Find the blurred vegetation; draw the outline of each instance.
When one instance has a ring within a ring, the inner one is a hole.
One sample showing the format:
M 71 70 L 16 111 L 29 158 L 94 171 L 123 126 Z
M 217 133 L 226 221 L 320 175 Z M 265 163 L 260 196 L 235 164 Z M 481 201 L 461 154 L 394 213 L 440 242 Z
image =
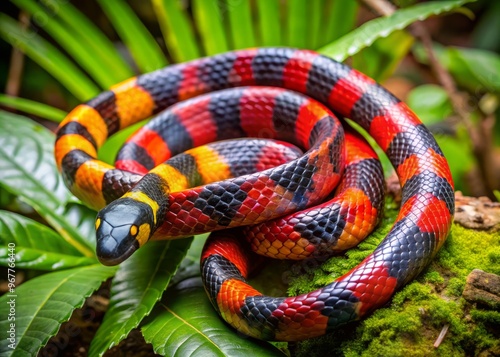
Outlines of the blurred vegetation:
M 189 355 L 194 348 L 200 353 L 235 355 L 234 345 L 242 355 L 313 355 L 319 351 L 344 355 L 403 355 L 418 351 L 422 354 L 453 355 L 478 354 L 496 346 L 490 327 L 499 321 L 494 313 L 471 309 L 472 321 L 464 322 L 463 302 L 459 298 L 466 272 L 477 267 L 498 273 L 498 239 L 456 227 L 434 266 L 397 295 L 390 309 L 381 309 L 364 322 L 335 335 L 299 344 L 267 344 L 244 338 L 225 326 L 204 299 L 193 305 L 191 300 L 204 294 L 196 281 L 202 238 L 149 244 L 120 267 L 102 267 L 95 258 L 93 227 L 95 213 L 73 198 L 63 185 L 53 162 L 53 131 L 69 110 L 121 80 L 174 63 L 240 48 L 259 46 L 289 46 L 313 49 L 350 65 L 376 79 L 408 103 L 435 135 L 450 164 L 457 189 L 466 194 L 500 200 L 500 1 L 421 1 L 281 0 L 101 0 L 81 2 L 62 0 L 13 0 L 3 2 L 0 11 L 0 87 L 0 192 L 0 266 L 8 267 L 11 252 L 16 262 L 18 306 L 18 346 L 20 355 L 48 354 L 59 351 L 72 355 L 81 347 L 89 355 L 102 355 L 138 327 L 157 353 Z M 290 286 L 291 293 L 326 284 L 371 251 L 396 214 L 388 208 L 387 221 L 376 234 L 346 258 L 328 260 L 313 279 L 299 278 Z M 99 158 L 111 163 L 118 148 L 139 124 L 115 135 L 99 152 Z M 432 351 L 419 346 L 429 340 L 442 324 L 449 324 L 451 337 L 439 348 Z M 79 312 L 91 310 L 93 315 L 82 322 L 70 345 L 64 342 L 66 328 Z M 480 261 L 481 251 L 463 255 L 472 240 L 492 243 L 491 262 Z M 104 318 L 84 301 L 95 292 L 109 302 Z M 5 303 L 6 295 L 0 298 L 0 316 L 7 316 Z M 443 295 L 428 290 L 446 282 Z M 440 265 L 446 265 L 453 278 L 442 277 Z M 11 355 L 5 341 L 1 341 L 0 352 Z M 419 336 L 422 325 L 429 333 L 425 340 Z M 0 329 L 8 329 L 8 320 L 0 320 Z M 384 165 L 388 177 L 392 169 L 385 158 Z M 211 328 L 196 321 L 201 315 Z M 106 353 L 119 355 L 119 346 Z M 16 243 L 15 252 L 9 251 L 9 243 Z

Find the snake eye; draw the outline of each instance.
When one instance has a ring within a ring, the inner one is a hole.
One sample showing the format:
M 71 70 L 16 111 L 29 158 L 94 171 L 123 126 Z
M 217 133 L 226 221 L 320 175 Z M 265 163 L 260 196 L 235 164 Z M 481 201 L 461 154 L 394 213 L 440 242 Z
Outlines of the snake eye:
M 134 236 L 137 235 L 138 231 L 138 227 L 135 225 L 131 225 L 130 230 L 130 235 Z
M 101 219 L 99 218 L 97 218 L 95 222 L 95 229 L 97 230 L 99 227 L 101 223 Z

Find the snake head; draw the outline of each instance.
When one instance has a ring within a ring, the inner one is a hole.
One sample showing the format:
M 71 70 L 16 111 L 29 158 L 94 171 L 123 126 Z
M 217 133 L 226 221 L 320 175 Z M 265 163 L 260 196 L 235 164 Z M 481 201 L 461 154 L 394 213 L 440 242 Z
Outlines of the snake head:
M 95 224 L 96 230 L 96 241 L 97 245 L 96 250 L 97 256 L 100 262 L 105 265 L 117 265 L 129 257 L 141 246 L 148 241 L 153 232 L 154 222 L 154 217 L 150 206 L 144 203 L 128 198 L 121 198 L 114 201 L 100 211 L 97 216 Z

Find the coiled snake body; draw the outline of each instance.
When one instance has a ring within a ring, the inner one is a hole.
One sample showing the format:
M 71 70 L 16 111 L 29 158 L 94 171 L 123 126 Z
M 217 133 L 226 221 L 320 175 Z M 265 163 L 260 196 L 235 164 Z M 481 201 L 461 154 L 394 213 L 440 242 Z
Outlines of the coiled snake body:
M 395 291 L 416 276 L 429 262 L 442 245 L 450 229 L 454 208 L 453 184 L 448 165 L 434 138 L 409 108 L 369 78 L 345 65 L 310 51 L 282 48 L 260 48 L 236 51 L 175 65 L 130 79 L 74 109 L 60 125 L 55 146 L 56 162 L 69 189 L 90 207 L 101 209 L 96 220 L 98 258 L 105 264 L 118 264 L 149 240 L 186 236 L 215 230 L 220 231 L 206 242 L 201 263 L 204 284 L 212 303 L 225 320 L 244 333 L 258 338 L 274 340 L 298 340 L 324 334 L 349 321 L 357 319 L 387 302 Z M 383 186 L 380 168 L 371 149 L 360 137 L 348 130 L 345 137 L 332 111 L 360 124 L 383 149 L 396 169 L 402 186 L 401 210 L 389 234 L 369 257 L 348 273 L 319 290 L 295 297 L 275 298 L 263 296 L 245 283 L 249 259 L 239 231 L 223 229 L 242 226 L 254 249 L 261 254 L 299 259 L 319 254 L 325 249 L 338 250 L 342 244 L 353 245 L 376 225 L 381 207 Z M 236 163 L 242 160 L 245 149 L 230 152 L 226 142 L 161 162 L 194 146 L 240 136 L 273 138 L 290 142 L 306 150 L 305 154 L 286 163 L 293 156 L 280 151 L 266 151 L 266 145 L 257 145 L 247 153 L 255 158 L 239 172 Z M 96 160 L 96 151 L 111 134 L 183 100 L 158 116 L 126 143 L 119 154 L 116 168 Z M 347 201 L 325 200 L 341 178 L 346 161 L 345 176 L 338 191 Z M 354 152 L 337 149 L 345 142 Z M 254 157 L 273 157 L 266 164 Z M 222 159 L 225 155 L 237 158 L 226 162 Z M 246 173 L 252 169 L 264 171 Z

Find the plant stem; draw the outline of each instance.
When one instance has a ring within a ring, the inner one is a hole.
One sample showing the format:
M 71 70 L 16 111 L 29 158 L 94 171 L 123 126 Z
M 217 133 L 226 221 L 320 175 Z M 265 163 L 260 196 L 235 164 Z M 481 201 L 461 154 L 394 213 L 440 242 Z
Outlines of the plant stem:
M 6 83 L 5 92 L 8 95 L 17 97 L 19 95 L 21 80 L 22 75 L 24 66 L 24 53 L 16 47 L 13 47 L 12 50 L 8 75 Z M 30 18 L 29 14 L 23 11 L 21 11 L 19 15 L 19 21 L 23 30 L 25 30 L 29 27 Z

